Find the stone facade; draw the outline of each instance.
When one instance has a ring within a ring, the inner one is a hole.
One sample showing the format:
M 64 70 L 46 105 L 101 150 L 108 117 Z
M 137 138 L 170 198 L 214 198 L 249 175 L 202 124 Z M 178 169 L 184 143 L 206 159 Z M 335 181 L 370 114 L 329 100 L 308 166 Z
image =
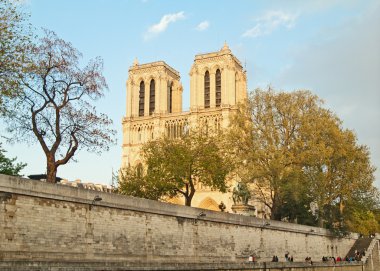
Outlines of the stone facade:
M 138 165 L 141 161 L 139 152 L 143 143 L 164 135 L 174 138 L 179 137 L 183 132 L 196 126 L 207 126 L 211 129 L 224 129 L 228 127 L 230 115 L 236 111 L 236 105 L 247 98 L 247 89 L 246 74 L 240 62 L 231 52 L 226 43 L 221 50 L 217 52 L 196 55 L 190 71 L 190 111 L 182 112 L 182 87 L 179 73 L 174 69 L 162 61 L 138 65 L 137 59 L 129 70 L 129 75 L 127 83 L 127 106 L 126 115 L 122 122 L 123 128 L 123 138 L 122 167 Z M 195 195 L 192 201 L 192 206 L 213 210 L 219 210 L 218 205 L 223 201 L 227 208 L 226 211 L 231 211 L 232 202 L 231 193 L 224 194 L 213 191 L 199 184 Z M 172 199 L 173 203 L 184 204 L 184 198 Z M 235 181 L 231 179 L 231 185 Z
M 14 265 L 33 262 L 65 263 L 70 264 L 81 263 L 85 264 L 122 265 L 124 269 L 90 269 L 94 270 L 135 270 L 133 266 L 139 266 L 138 270 L 149 270 L 149 266 L 156 270 L 163 266 L 179 267 L 174 269 L 183 270 L 198 270 L 184 268 L 194 265 L 199 266 L 208 266 L 211 271 L 213 266 L 229 266 L 235 270 L 244 270 L 249 255 L 255 255 L 259 263 L 270 261 L 273 255 L 278 255 L 283 266 L 285 252 L 289 252 L 297 262 L 302 262 L 309 255 L 316 262 L 324 256 L 344 256 L 358 237 L 355 233 L 347 238 L 336 238 L 324 229 L 276 221 L 267 221 L 257 218 L 211 211 L 90 190 L 0 175 L 0 270 L 2 264 L 9 263 Z M 99 196 L 102 201 L 94 201 L 95 196 Z M 206 215 L 200 216 L 200 211 Z

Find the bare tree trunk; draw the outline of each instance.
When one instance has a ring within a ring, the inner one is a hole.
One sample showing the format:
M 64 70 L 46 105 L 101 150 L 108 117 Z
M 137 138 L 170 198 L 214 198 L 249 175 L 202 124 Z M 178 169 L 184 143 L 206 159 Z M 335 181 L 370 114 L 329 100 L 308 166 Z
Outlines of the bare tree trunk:
M 341 199 L 339 203 L 339 207 L 340 215 L 343 216 L 343 213 L 345 206 L 342 199 Z
M 190 178 L 190 183 L 189 181 L 190 189 L 189 188 L 190 192 L 187 197 L 186 200 L 186 206 L 191 206 L 191 202 L 193 197 L 195 193 L 195 188 L 192 178 Z
M 185 196 L 185 205 L 187 206 L 191 206 L 192 197 L 191 199 L 189 195 L 187 196 Z
M 55 164 L 55 160 L 54 156 L 47 156 L 47 177 L 46 181 L 51 183 L 55 183 L 56 181 L 57 168 Z
M 323 221 L 324 221 L 321 212 L 318 216 L 318 222 L 317 223 L 318 227 L 319 227 L 323 228 L 324 224 Z
M 191 202 L 193 197 L 195 193 L 195 190 L 193 185 L 190 185 L 190 193 L 187 193 L 185 196 L 185 205 L 187 206 L 191 206 Z
M 272 220 L 276 220 L 280 221 L 282 218 L 281 209 L 279 205 L 280 203 L 280 199 L 279 201 L 278 195 L 277 197 L 275 193 L 275 197 L 274 195 L 271 211 L 271 214 L 270 219 Z

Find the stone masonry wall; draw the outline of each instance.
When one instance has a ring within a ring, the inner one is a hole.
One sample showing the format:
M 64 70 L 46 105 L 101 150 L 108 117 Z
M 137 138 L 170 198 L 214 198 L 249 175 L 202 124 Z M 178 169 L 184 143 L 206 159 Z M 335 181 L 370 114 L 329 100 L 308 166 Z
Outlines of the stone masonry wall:
M 123 262 L 136 265 L 170 263 L 198 263 L 233 263 L 246 262 L 249 254 L 255 254 L 259 261 L 270 261 L 273 255 L 278 255 L 280 261 L 284 261 L 284 255 L 287 250 L 297 261 L 303 261 L 305 257 L 311 256 L 314 261 L 318 261 L 324 256 L 339 256 L 344 257 L 357 238 L 357 235 L 339 239 L 331 236 L 325 229 L 275 221 L 270 221 L 270 225 L 265 225 L 263 220 L 250 217 L 211 211 L 100 192 L 0 175 L 0 261 L 48 261 Z M 92 201 L 97 194 L 103 199 L 90 206 Z M 201 217 L 197 217 L 202 210 L 206 215 Z

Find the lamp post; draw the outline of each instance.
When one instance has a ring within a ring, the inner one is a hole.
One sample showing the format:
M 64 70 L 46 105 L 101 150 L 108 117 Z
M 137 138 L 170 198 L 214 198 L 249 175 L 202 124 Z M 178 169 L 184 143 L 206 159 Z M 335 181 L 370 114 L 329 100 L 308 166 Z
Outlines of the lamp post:
M 201 217 L 205 217 L 206 215 L 202 210 L 196 217 L 193 221 L 193 224 L 196 225 L 197 225 L 198 218 L 199 220 Z
M 94 203 L 102 200 L 102 198 L 98 195 L 96 195 L 89 206 L 89 210 L 91 210 L 93 205 L 96 204 Z
M 206 215 L 203 211 L 201 212 L 197 215 L 197 219 L 199 219 L 201 217 L 205 217 Z

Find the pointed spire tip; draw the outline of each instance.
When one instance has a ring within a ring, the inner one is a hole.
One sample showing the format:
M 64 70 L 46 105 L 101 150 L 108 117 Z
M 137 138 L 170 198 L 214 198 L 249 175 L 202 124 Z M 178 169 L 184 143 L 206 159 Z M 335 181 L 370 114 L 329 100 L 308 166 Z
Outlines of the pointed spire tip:
M 228 45 L 226 41 L 225 40 L 224 45 L 221 50 L 223 51 L 227 50 L 230 50 Z

